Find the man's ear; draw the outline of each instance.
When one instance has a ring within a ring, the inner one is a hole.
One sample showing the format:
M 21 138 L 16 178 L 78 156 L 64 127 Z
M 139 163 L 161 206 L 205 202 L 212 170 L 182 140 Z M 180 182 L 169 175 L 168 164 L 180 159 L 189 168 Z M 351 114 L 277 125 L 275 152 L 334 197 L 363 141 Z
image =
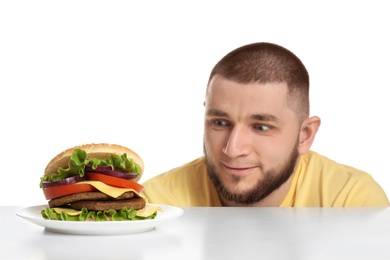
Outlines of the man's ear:
M 310 149 L 311 145 L 312 145 L 316 135 L 321 123 L 321 119 L 316 116 L 315 116 L 305 119 L 301 126 L 301 128 L 299 138 L 299 147 L 298 145 L 299 154 L 303 154 L 307 153 Z

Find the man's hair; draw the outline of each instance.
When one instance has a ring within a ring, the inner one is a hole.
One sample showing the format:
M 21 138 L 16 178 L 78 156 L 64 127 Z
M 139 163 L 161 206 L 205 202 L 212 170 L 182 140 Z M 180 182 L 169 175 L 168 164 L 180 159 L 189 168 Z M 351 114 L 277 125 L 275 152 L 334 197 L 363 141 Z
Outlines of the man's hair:
M 261 42 L 246 45 L 238 48 L 232 51 L 222 58 L 214 67 L 211 72 L 209 79 L 209 84 L 214 75 L 220 75 L 227 79 L 240 83 L 258 83 L 263 84 L 268 83 L 283 82 L 287 83 L 288 89 L 288 101 L 296 111 L 302 120 L 309 115 L 309 75 L 304 65 L 301 61 L 295 54 L 283 47 L 271 43 Z

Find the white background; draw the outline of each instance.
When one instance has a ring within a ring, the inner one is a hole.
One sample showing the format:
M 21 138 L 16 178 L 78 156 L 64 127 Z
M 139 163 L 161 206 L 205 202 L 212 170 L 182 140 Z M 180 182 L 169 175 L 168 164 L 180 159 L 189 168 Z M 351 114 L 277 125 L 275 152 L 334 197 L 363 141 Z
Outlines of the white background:
M 0 146 L 1 173 L 0 186 L 0 205 L 33 205 L 46 203 L 39 185 L 39 180 L 47 163 L 62 150 L 85 143 L 98 142 L 118 143 L 133 149 L 142 157 L 146 166 L 142 181 L 202 155 L 203 103 L 205 88 L 210 70 L 221 57 L 236 47 L 258 41 L 269 41 L 285 46 L 299 56 L 307 67 L 311 76 L 311 114 L 322 117 L 322 124 L 312 149 L 341 163 L 348 164 L 369 172 L 390 196 L 389 133 L 389 75 L 390 45 L 389 32 L 390 18 L 386 1 L 221 1 L 33 1 L 0 1 Z

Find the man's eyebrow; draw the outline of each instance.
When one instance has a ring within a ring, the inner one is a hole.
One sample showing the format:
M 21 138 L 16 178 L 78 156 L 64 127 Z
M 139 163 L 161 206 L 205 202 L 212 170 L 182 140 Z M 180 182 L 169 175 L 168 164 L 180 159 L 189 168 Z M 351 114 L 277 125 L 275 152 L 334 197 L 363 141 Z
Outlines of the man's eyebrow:
M 250 117 L 252 119 L 262 121 L 274 121 L 274 122 L 278 121 L 278 118 L 271 114 L 263 113 L 265 114 L 255 114 Z
M 225 117 L 229 115 L 227 113 L 217 109 L 209 109 L 206 114 L 209 116 L 218 116 Z
M 279 119 L 275 116 L 271 114 L 265 113 L 261 113 L 263 114 L 254 114 L 249 117 L 249 118 L 253 120 L 264 121 L 270 121 L 277 122 L 278 120 Z M 228 115 L 227 113 L 217 109 L 209 109 L 206 114 L 208 115 L 206 116 L 215 116 L 224 117 L 228 117 Z

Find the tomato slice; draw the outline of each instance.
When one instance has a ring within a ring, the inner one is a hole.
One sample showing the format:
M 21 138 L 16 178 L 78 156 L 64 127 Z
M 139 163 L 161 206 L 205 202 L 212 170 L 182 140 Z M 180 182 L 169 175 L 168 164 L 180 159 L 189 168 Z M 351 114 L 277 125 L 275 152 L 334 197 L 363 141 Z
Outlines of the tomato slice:
M 91 180 L 100 181 L 108 185 L 116 187 L 125 188 L 129 188 L 134 190 L 139 193 L 143 190 L 143 186 L 138 183 L 131 180 L 115 177 L 100 173 L 92 172 L 88 172 L 87 175 L 88 179 Z
M 94 191 L 98 190 L 96 188 L 89 184 L 85 184 L 79 183 L 81 184 L 73 184 L 57 186 L 43 188 L 43 192 L 46 199 L 48 200 L 67 195 L 84 192 Z

